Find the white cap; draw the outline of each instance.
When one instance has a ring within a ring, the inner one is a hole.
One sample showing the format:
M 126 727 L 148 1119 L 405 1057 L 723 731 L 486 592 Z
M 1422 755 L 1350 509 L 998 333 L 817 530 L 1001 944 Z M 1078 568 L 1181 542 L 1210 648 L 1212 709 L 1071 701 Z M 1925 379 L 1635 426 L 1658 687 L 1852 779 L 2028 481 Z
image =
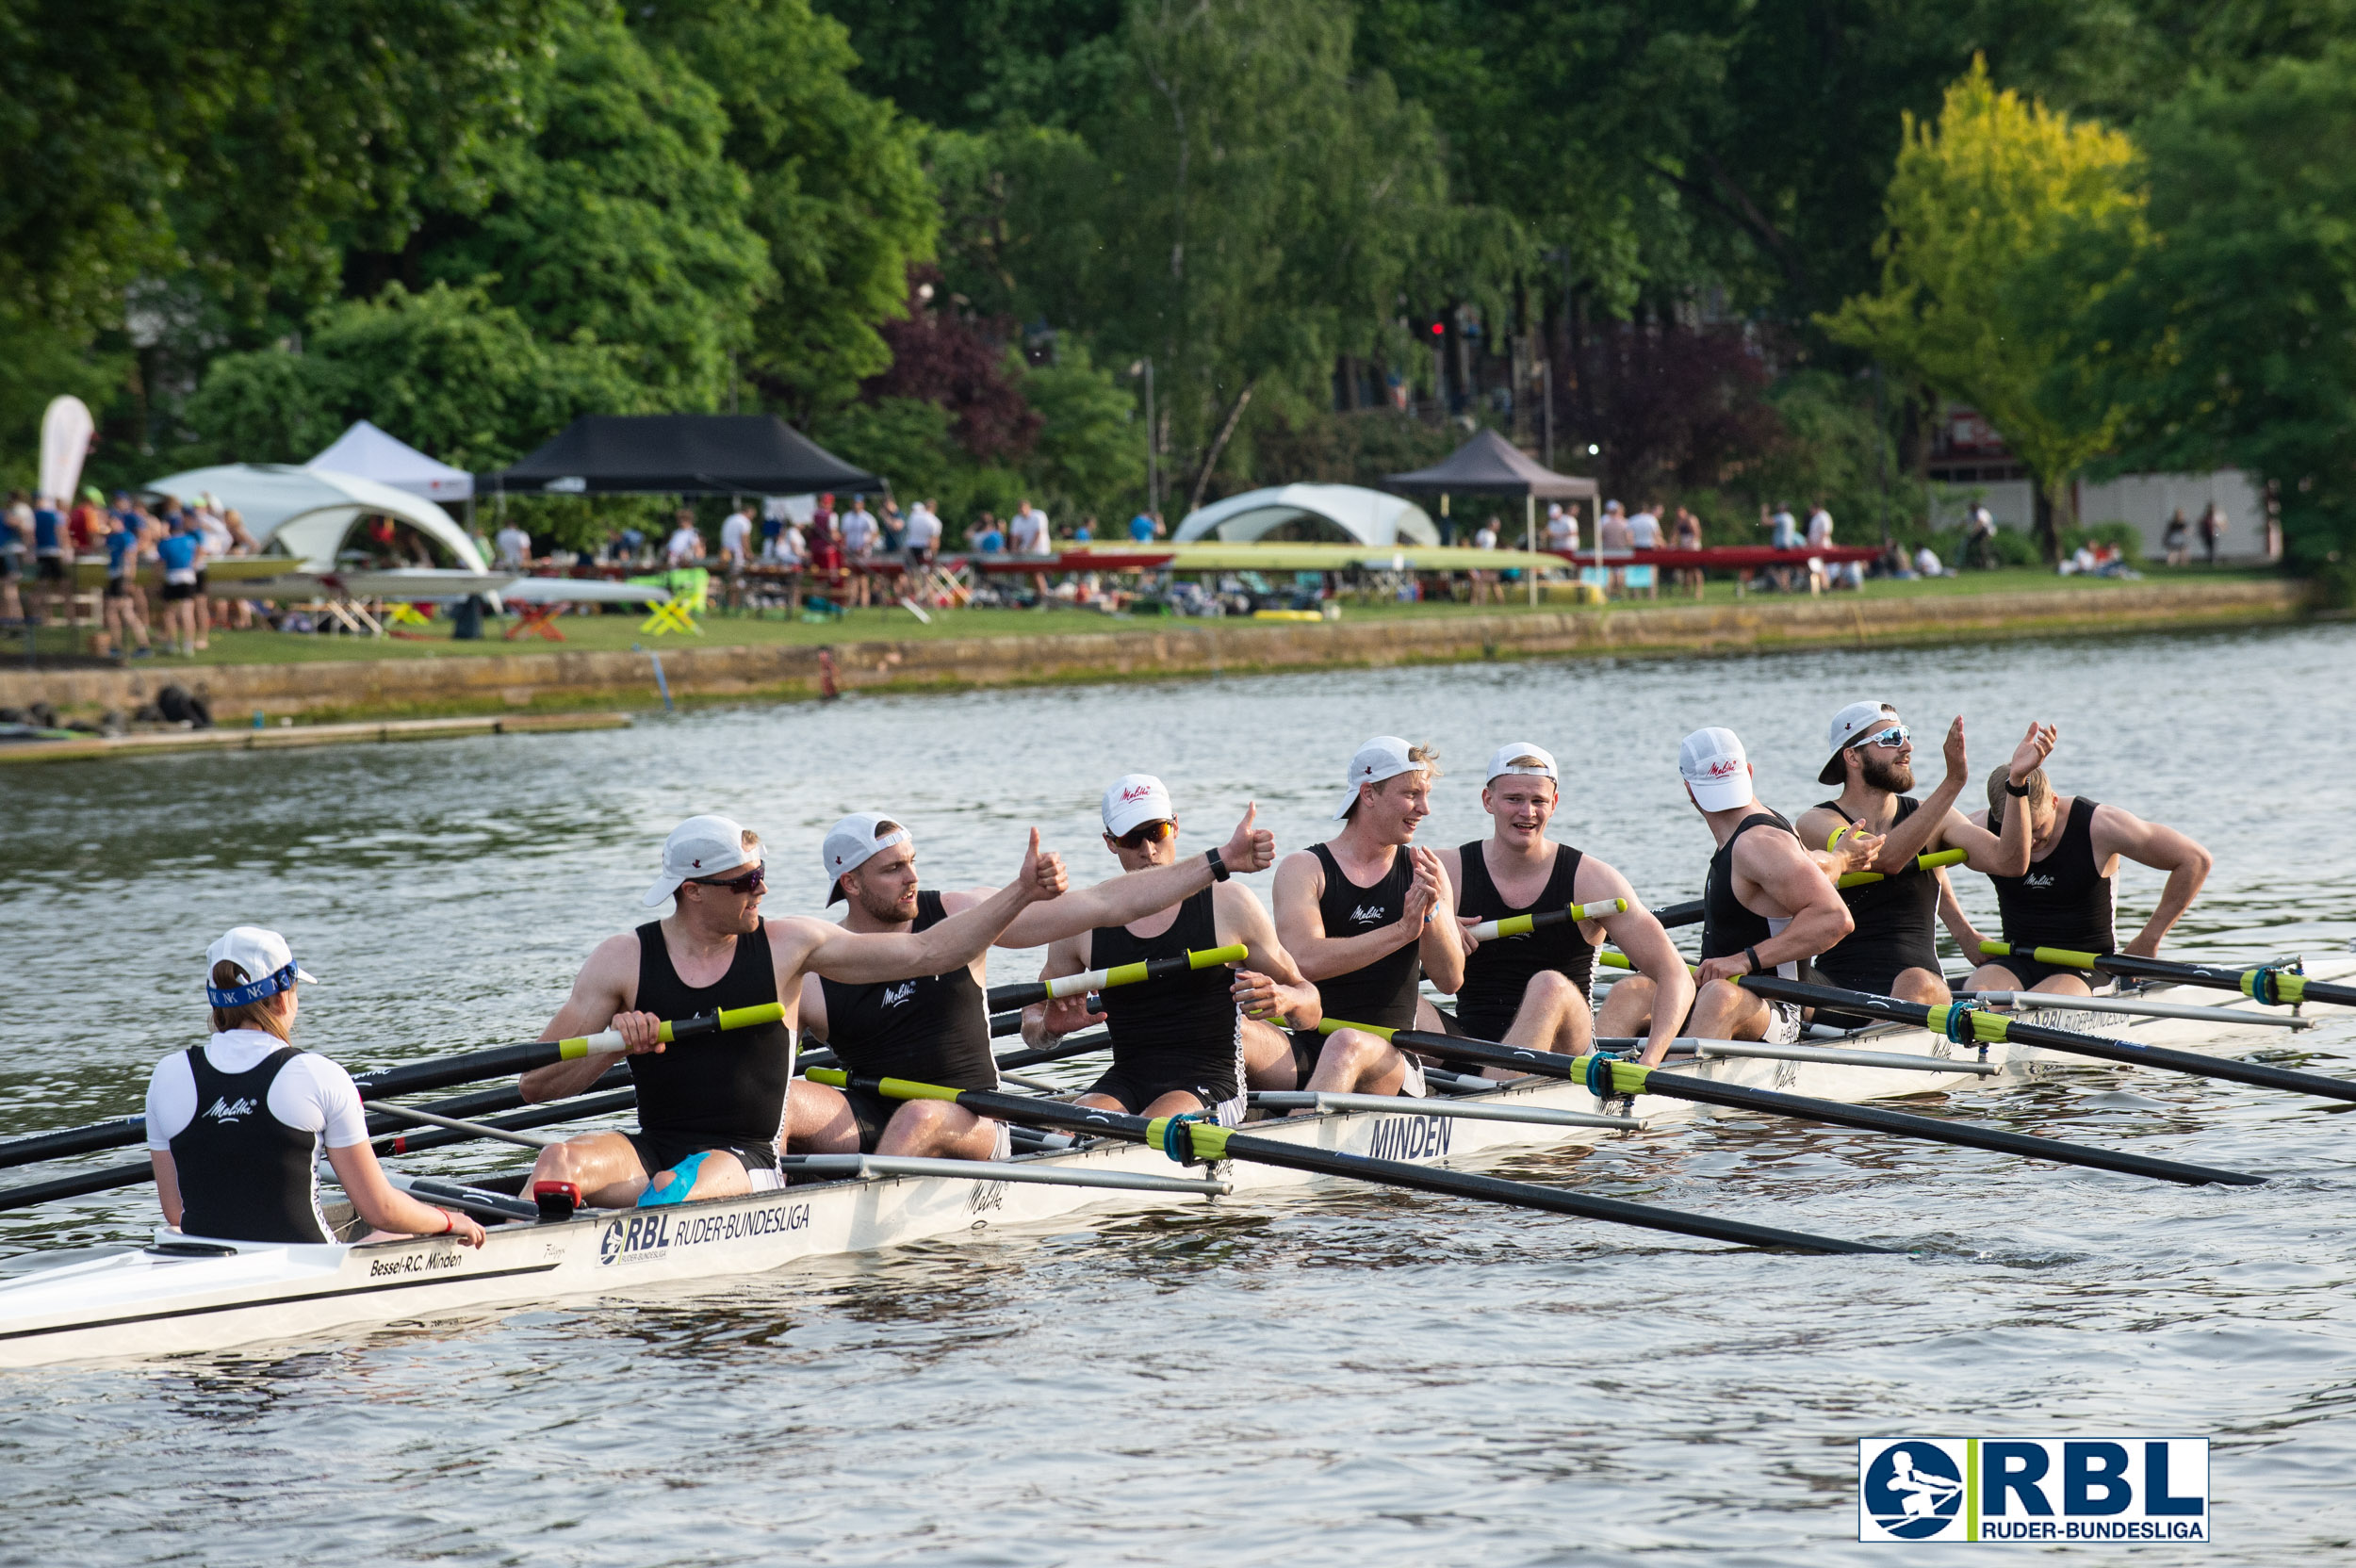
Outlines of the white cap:
M 1896 709 L 1883 702 L 1857 702 L 1844 707 L 1832 721 L 1827 737 L 1828 758 L 1819 776 L 1819 782 L 1829 785 L 1842 783 L 1844 776 L 1840 753 L 1861 735 L 1879 727 L 1884 719 L 1896 717 Z
M 1412 743 L 1399 736 L 1376 736 L 1364 743 L 1353 756 L 1349 771 L 1346 793 L 1333 814 L 1333 820 L 1344 819 L 1359 797 L 1360 785 L 1378 783 L 1405 773 L 1425 767 L 1426 763 L 1411 759 Z
M 254 926 L 237 926 L 211 944 L 206 953 L 206 988 L 209 1002 L 219 1007 L 240 1006 L 279 993 L 297 982 L 312 983 L 315 977 L 299 968 L 285 939 L 274 931 Z M 210 984 L 213 967 L 224 960 L 236 964 L 245 974 L 246 982 L 234 988 L 217 988 Z
M 1484 777 L 1490 781 L 1508 775 L 1541 776 L 1559 782 L 1559 775 L 1552 754 L 1535 744 L 1528 743 L 1509 743 L 1493 754 Z M 1522 759 L 1534 759 L 1524 762 Z
M 1687 735 L 1680 747 L 1679 767 L 1681 776 L 1690 787 L 1700 808 L 1706 811 L 1733 809 L 1746 804 L 1753 796 L 1753 784 L 1742 742 L 1729 729 L 1711 726 Z
M 754 858 L 744 847 L 742 827 L 733 820 L 713 813 L 691 817 L 673 829 L 664 841 L 663 856 L 663 874 L 641 899 L 644 905 L 653 906 L 675 894 L 681 882 L 713 876 L 747 863 Z
M 822 852 L 825 868 L 829 878 L 828 904 L 844 897 L 840 879 L 885 849 L 913 841 L 908 829 L 898 825 L 879 838 L 876 831 L 879 825 L 892 820 L 877 812 L 852 813 L 839 820 L 826 833 Z
M 1105 833 L 1117 839 L 1145 823 L 1157 820 L 1176 821 L 1176 815 L 1166 788 L 1158 778 L 1145 774 L 1132 774 L 1123 776 L 1105 789 L 1100 806 Z

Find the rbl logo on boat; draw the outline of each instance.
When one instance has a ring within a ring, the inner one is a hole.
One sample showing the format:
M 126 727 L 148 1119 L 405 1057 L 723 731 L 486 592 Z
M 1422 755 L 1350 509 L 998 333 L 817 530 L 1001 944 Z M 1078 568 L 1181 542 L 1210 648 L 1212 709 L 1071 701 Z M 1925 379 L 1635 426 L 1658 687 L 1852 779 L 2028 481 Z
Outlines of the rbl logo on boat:
M 1862 1542 L 2209 1543 L 2211 1539 L 2209 1442 L 2203 1438 L 1874 1438 L 1858 1442 L 1858 1539 Z

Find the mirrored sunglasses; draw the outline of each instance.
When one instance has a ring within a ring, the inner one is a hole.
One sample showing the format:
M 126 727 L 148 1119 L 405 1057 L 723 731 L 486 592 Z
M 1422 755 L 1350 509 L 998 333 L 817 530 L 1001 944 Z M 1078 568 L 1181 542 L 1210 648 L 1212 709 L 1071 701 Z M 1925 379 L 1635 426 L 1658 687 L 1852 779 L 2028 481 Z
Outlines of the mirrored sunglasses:
M 1167 819 L 1159 819 L 1142 824 L 1118 838 L 1116 841 L 1124 847 L 1133 850 L 1140 849 L 1151 843 L 1158 843 L 1173 836 L 1176 830 L 1176 822 Z

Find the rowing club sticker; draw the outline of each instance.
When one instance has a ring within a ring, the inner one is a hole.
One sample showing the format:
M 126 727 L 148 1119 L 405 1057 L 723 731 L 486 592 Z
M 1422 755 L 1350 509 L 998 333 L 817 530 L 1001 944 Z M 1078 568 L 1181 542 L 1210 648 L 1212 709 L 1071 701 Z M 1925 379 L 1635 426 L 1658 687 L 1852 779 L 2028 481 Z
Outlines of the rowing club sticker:
M 1858 1442 L 1858 1540 L 1862 1542 L 2020 1543 L 2210 1543 L 2209 1444 L 2206 1438 L 1879 1438 Z

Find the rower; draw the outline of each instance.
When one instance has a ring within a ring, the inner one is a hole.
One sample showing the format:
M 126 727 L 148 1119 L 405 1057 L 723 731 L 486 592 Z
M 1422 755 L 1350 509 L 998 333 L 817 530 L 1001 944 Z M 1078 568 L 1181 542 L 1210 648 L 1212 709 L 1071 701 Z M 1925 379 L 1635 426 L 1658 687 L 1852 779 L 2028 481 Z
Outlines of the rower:
M 971 1089 L 998 1088 L 980 953 L 892 985 L 814 977 L 802 988 L 802 1013 L 812 1038 L 823 1038 L 851 1072 Z M 839 1089 L 803 1080 L 794 1086 L 790 1143 L 794 1152 L 988 1159 L 1005 1156 L 1009 1142 L 1005 1124 L 936 1099 L 895 1102 L 858 1087 Z M 823 843 L 830 902 L 848 900 L 842 929 L 856 933 L 926 932 L 996 894 L 990 889 L 943 892 L 920 890 L 912 835 L 901 823 L 874 813 L 856 813 L 834 824 Z M 1175 863 L 1156 865 L 1066 894 L 1003 925 L 996 945 L 1016 949 L 1048 946 L 1091 929 L 1127 925 L 1178 904 L 1230 874 L 1261 871 L 1273 861 L 1273 835 L 1255 826 L 1256 809 L 1248 809 L 1225 846 Z
M 1973 989 L 2028 989 L 2075 995 L 2091 994 L 2090 972 L 2039 963 L 2027 955 L 2036 946 L 2156 958 L 2162 939 L 2195 899 L 2213 865 L 2212 854 L 2185 834 L 2084 796 L 2056 797 L 2044 768 L 2038 767 L 2017 781 L 2003 770 L 1988 776 L 1988 810 L 1971 817 L 1972 822 L 2008 827 L 2024 816 L 2032 833 L 2029 863 L 2021 876 L 1993 876 L 2004 939 L 2017 948 L 2015 954 L 1985 959 L 1968 981 Z M 2121 949 L 2117 947 L 2115 878 L 2121 857 L 2163 872 L 2167 879 L 2156 906 L 2141 931 Z M 1940 914 L 1967 956 L 1979 957 L 1981 938 L 1950 890 L 1940 901 Z
M 1430 813 L 1436 756 L 1428 748 L 1395 736 L 1377 736 L 1357 749 L 1347 773 L 1347 793 L 1333 816 L 1346 825 L 1332 840 L 1285 858 L 1273 885 L 1277 932 L 1303 975 L 1318 987 L 1324 1017 L 1389 1028 L 1441 1028 L 1440 1015 L 1418 992 L 1419 974 L 1451 994 L 1464 983 L 1464 952 L 1457 923 L 1442 916 L 1456 906 L 1451 884 L 1437 854 L 1411 844 L 1417 826 Z M 1340 1029 L 1321 1038 L 1314 1029 L 1294 1031 L 1290 1062 L 1278 1061 L 1252 1087 L 1422 1096 L 1421 1065 L 1380 1036 L 1359 1029 Z
M 1683 956 L 1620 872 L 1601 859 L 1547 838 L 1547 828 L 1559 803 L 1559 777 L 1553 755 L 1532 743 L 1511 743 L 1491 758 L 1481 802 L 1496 823 L 1492 837 L 1438 852 L 1444 870 L 1457 891 L 1456 910 L 1467 951 L 1455 1018 L 1465 1036 L 1576 1055 L 1590 1049 L 1597 1025 L 1589 1002 L 1595 948 L 1607 936 L 1649 980 L 1651 990 L 1605 999 L 1601 1026 L 1607 1035 L 1648 1012 L 1654 1020 L 1652 1045 L 1663 1053 L 1693 997 Z M 1624 899 L 1627 909 L 1594 920 L 1566 923 L 1492 941 L 1475 943 L 1471 932 L 1483 922 Z
M 527 1102 L 581 1094 L 625 1054 L 638 1092 L 639 1131 L 589 1133 L 543 1151 L 530 1190 L 549 1201 L 607 1207 L 653 1206 L 774 1189 L 794 1067 L 795 1023 L 806 979 L 821 976 L 857 986 L 904 983 L 973 961 L 1023 909 L 1060 895 L 1066 880 L 1059 858 L 1039 853 L 1036 829 L 1016 880 L 922 932 L 860 934 L 806 916 L 766 921 L 759 912 L 766 879 L 759 837 L 726 817 L 701 814 L 679 825 L 664 841 L 662 874 L 642 899 L 648 907 L 673 901 L 673 913 L 599 944 L 542 1038 L 569 1038 L 610 1028 L 620 1033 L 626 1047 L 536 1070 L 521 1079 Z M 783 1004 L 783 1021 L 737 1029 L 667 1052 L 659 1035 L 662 1022 L 768 1004 Z
M 2028 867 L 2029 846 L 2025 820 L 2018 813 L 2000 836 L 1953 809 L 1969 778 L 1963 718 L 1954 719 L 1944 742 L 1945 776 L 1924 801 L 1906 793 L 1916 786 L 1910 731 L 1889 703 L 1857 702 L 1843 708 L 1832 720 L 1820 783 L 1841 785 L 1841 794 L 1804 812 L 1794 825 L 1804 844 L 1832 847 L 1858 823 L 1882 839 L 1880 851 L 1867 869 L 1884 879 L 1839 890 L 1855 923 L 1851 934 L 1815 957 L 1814 968 L 1831 985 L 1938 1005 L 1953 1000 L 1937 954 L 1934 917 L 1944 884 L 1943 870 L 1922 871 L 1917 858 L 1953 848 L 1964 851 L 1963 866 L 1990 874 L 2020 874 Z M 2004 770 L 2009 780 L 2021 781 L 2041 765 L 2058 737 L 2055 727 L 2032 722 Z
M 1871 859 L 1880 849 L 1879 838 L 1855 827 L 1836 849 L 1809 853 L 1784 817 L 1757 802 L 1753 771 L 1739 736 L 1716 726 L 1691 733 L 1680 745 L 1679 771 L 1690 798 L 1703 816 L 1717 844 L 1708 872 L 1698 989 L 1685 1033 L 1700 1037 L 1792 1043 L 1798 1038 L 1804 1016 L 1798 1005 L 1767 1000 L 1735 983 L 1741 976 L 1773 971 L 1789 978 L 1812 979 L 1808 959 L 1849 934 L 1854 923 L 1833 883 L 1838 874 Z M 1660 1061 L 1663 1048 L 1657 1030 L 1642 1059 L 1648 1064 Z M 1636 975 L 1614 988 L 1650 988 L 1652 981 Z
M 1103 994 L 1104 1013 L 1089 1013 L 1086 997 L 1062 998 L 1045 1004 L 1039 1027 L 1055 1035 L 1101 1021 L 1109 1024 L 1112 1065 L 1074 1103 L 1152 1117 L 1209 1113 L 1224 1126 L 1241 1122 L 1249 1076 L 1290 1058 L 1289 1029 L 1314 1029 L 1321 1017 L 1317 988 L 1302 978 L 1259 899 L 1221 863 L 1213 867 L 1214 882 L 1178 903 L 1127 923 L 1079 932 L 1052 945 L 1040 979 L 1241 944 L 1250 956 L 1233 973 L 1220 966 L 1109 989 Z M 1101 803 L 1104 844 L 1128 874 L 1179 863 L 1178 819 L 1165 785 L 1153 776 L 1132 773 L 1107 787 Z
M 468 1216 L 426 1205 L 391 1185 L 375 1157 L 356 1086 L 339 1064 L 291 1045 L 300 985 L 314 979 L 296 963 L 283 936 L 268 929 L 239 925 L 211 944 L 206 956 L 212 1034 L 207 1043 L 163 1058 L 150 1074 L 144 1125 L 160 1203 L 167 1222 L 191 1236 L 260 1243 L 327 1244 L 336 1239 L 319 1203 L 317 1166 L 321 1149 L 361 1219 L 387 1234 L 449 1234 L 466 1246 L 483 1246 L 484 1229 Z

